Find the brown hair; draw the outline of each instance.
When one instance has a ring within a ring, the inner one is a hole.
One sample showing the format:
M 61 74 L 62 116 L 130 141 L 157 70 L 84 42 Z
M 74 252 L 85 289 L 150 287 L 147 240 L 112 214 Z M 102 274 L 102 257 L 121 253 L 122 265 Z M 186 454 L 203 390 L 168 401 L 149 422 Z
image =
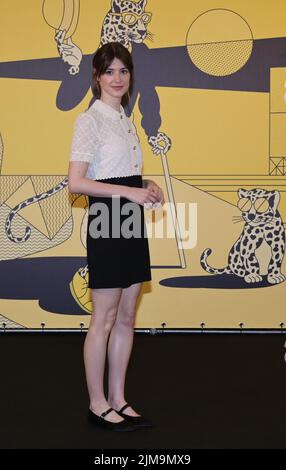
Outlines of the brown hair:
M 115 58 L 119 59 L 125 66 L 129 70 L 130 74 L 130 83 L 128 92 L 122 96 L 121 103 L 123 107 L 127 105 L 129 101 L 129 97 L 132 92 L 133 83 L 134 79 L 133 70 L 133 64 L 132 57 L 130 53 L 127 48 L 118 42 L 111 42 L 106 44 L 105 44 L 98 49 L 93 57 L 92 63 L 93 67 L 93 92 L 97 98 L 100 98 L 101 93 L 100 86 L 97 80 L 107 69 Z

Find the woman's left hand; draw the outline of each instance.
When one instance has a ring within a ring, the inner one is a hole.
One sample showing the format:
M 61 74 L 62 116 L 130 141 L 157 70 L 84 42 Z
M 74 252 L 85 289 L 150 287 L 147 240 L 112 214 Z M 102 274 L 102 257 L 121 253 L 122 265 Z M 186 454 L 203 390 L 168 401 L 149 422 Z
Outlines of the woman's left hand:
M 154 207 L 158 206 L 162 206 L 165 203 L 164 196 L 162 189 L 153 181 L 151 180 L 147 180 L 146 184 L 146 188 L 151 189 L 152 192 L 156 198 L 158 204 L 153 204 Z

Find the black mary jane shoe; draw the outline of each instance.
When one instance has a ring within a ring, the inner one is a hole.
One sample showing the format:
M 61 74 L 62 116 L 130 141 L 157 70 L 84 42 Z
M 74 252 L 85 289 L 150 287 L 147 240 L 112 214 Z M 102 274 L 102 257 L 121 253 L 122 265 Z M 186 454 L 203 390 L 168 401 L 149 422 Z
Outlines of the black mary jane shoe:
M 105 416 L 112 411 L 116 411 L 112 408 L 110 408 L 104 412 L 99 416 L 95 414 L 92 410 L 88 409 L 88 420 L 89 424 L 94 425 L 96 425 L 109 430 L 121 432 L 128 431 L 134 431 L 135 427 L 129 422 L 125 420 L 118 422 L 111 422 L 104 419 Z
M 150 428 L 154 427 L 154 425 L 151 421 L 147 419 L 142 416 L 131 416 L 124 413 L 123 412 L 126 408 L 131 406 L 129 404 L 125 404 L 119 411 L 115 410 L 116 412 L 128 422 L 134 426 L 138 429 L 142 428 Z

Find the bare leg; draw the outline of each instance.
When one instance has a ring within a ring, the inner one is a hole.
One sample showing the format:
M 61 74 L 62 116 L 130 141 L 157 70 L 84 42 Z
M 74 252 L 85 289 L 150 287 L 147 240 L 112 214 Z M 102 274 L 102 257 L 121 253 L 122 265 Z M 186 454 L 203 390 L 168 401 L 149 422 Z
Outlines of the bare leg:
M 127 368 L 131 353 L 133 344 L 135 316 L 136 308 L 136 302 L 141 289 L 141 282 L 122 290 L 122 293 L 115 322 L 112 328 L 109 339 L 108 346 L 109 376 L 108 403 L 118 411 L 126 402 L 124 395 L 125 380 Z M 124 413 L 134 416 L 139 416 L 130 406 Z
M 107 410 L 110 406 L 105 397 L 103 383 L 106 355 L 107 343 L 110 332 L 115 320 L 120 300 L 122 289 L 92 289 L 92 295 L 93 311 L 88 332 L 84 344 L 84 359 L 87 384 L 90 400 L 90 408 L 94 413 L 98 415 Z M 112 422 L 118 422 L 123 420 L 118 414 L 113 411 L 107 415 L 105 419 Z

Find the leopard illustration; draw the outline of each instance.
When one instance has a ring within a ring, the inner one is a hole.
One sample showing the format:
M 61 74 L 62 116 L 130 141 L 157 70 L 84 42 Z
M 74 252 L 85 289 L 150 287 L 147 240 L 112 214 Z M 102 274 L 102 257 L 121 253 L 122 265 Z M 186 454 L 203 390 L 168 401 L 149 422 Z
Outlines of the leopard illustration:
M 277 190 L 269 191 L 259 188 L 248 190 L 241 188 L 238 191 L 238 207 L 241 211 L 242 215 L 236 218 L 235 223 L 244 219 L 245 223 L 242 233 L 231 249 L 228 256 L 228 266 L 224 268 L 214 268 L 208 265 L 207 258 L 213 251 L 209 248 L 205 249 L 200 258 L 201 265 L 208 273 L 215 274 L 233 274 L 243 278 L 248 283 L 253 283 L 261 281 L 260 268 L 255 252 L 264 241 L 271 247 L 271 258 L 268 268 L 267 281 L 271 284 L 277 284 L 285 281 L 285 276 L 280 272 L 285 250 L 285 232 L 283 222 L 277 208 L 280 200 L 280 195 Z
M 145 12 L 145 7 L 148 0 L 140 0 L 137 2 L 126 0 L 111 0 L 111 8 L 104 18 L 101 34 L 101 40 L 100 45 L 115 41 L 119 42 L 127 48 L 130 46 L 131 42 L 142 43 L 147 38 L 151 38 L 152 36 L 147 29 L 147 25 L 151 19 L 151 13 Z
M 31 234 L 31 229 L 28 225 L 25 230 L 25 234 L 21 237 L 17 237 L 12 234 L 11 226 L 13 219 L 18 212 L 28 206 L 35 203 L 48 198 L 52 196 L 58 192 L 64 189 L 68 184 L 68 178 L 63 179 L 58 185 L 50 189 L 23 201 L 13 208 L 9 213 L 6 219 L 5 230 L 8 237 L 12 242 L 17 243 L 23 242 L 27 241 Z

